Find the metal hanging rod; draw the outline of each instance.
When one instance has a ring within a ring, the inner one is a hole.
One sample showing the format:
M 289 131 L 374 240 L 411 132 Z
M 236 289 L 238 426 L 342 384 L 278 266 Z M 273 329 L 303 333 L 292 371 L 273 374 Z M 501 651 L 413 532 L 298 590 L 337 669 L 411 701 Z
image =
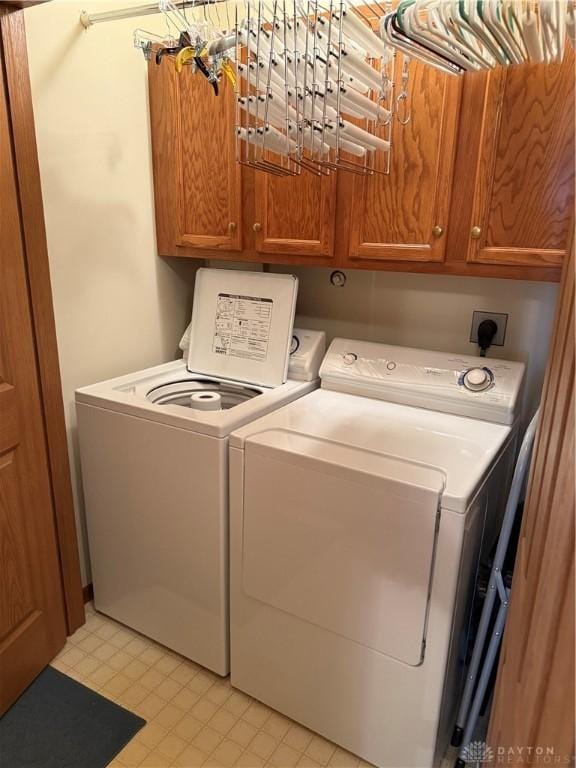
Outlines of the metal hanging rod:
M 104 22 L 132 18 L 141 16 L 157 14 L 161 12 L 158 2 L 138 6 L 134 6 L 117 10 L 97 13 L 89 13 L 85 10 L 80 13 L 80 24 L 86 29 L 95 24 Z M 223 0 L 178 0 L 173 4 L 180 9 L 184 9 L 215 4 Z

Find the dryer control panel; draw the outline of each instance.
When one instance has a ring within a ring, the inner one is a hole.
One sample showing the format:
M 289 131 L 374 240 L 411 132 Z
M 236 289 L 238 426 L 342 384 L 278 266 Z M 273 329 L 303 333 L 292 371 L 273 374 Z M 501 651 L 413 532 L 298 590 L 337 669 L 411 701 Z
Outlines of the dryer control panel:
M 518 412 L 525 368 L 522 363 L 432 351 L 338 338 L 332 342 L 320 370 L 322 387 L 364 396 L 505 424 L 512 424 Z

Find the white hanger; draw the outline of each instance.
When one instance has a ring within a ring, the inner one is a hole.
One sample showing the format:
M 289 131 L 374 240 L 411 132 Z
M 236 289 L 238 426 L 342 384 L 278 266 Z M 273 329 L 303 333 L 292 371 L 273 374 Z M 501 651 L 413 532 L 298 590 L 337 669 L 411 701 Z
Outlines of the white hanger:
M 478 70 L 484 66 L 484 62 L 474 49 L 462 36 L 459 29 L 454 25 L 452 20 L 450 3 L 443 3 L 436 0 L 432 0 L 428 12 L 428 29 L 432 35 L 436 37 L 440 44 L 444 43 L 449 46 L 447 55 L 451 57 L 452 51 L 456 50 L 462 57 L 466 64 L 465 68 L 471 70 Z
M 365 60 L 367 56 L 380 62 L 388 62 L 391 55 L 382 42 L 352 9 L 336 0 L 293 0 L 287 5 L 284 0 L 256 0 L 252 6 L 248 0 L 245 20 L 236 24 L 234 43 L 248 50 L 247 62 L 236 61 L 238 76 L 250 85 L 250 91 L 238 96 L 237 137 L 251 146 L 259 148 L 263 153 L 251 151 L 241 161 L 280 175 L 297 172 L 293 168 L 300 166 L 319 173 L 337 167 L 361 172 L 370 170 L 371 159 L 376 151 L 389 152 L 391 143 L 372 133 L 369 127 L 379 122 L 391 122 L 392 114 L 380 103 L 384 85 L 383 75 Z M 295 162 L 286 163 L 263 155 L 266 150 Z M 356 163 L 340 157 L 340 152 L 348 153 L 362 162 Z M 353 118 L 365 121 L 363 128 L 349 121 Z M 376 102 L 366 95 L 372 91 L 380 99 Z
M 442 39 L 439 39 L 435 31 L 428 26 L 428 14 L 421 17 L 417 13 L 419 6 L 413 5 L 406 10 L 402 18 L 403 24 L 406 30 L 408 36 L 420 42 L 425 46 L 430 48 L 440 55 L 449 59 L 463 69 L 467 70 L 475 68 L 471 65 L 470 60 L 463 55 L 451 44 L 448 48 Z M 423 2 L 426 8 L 427 3 Z
M 541 39 L 543 44 L 543 50 L 546 62 L 551 63 L 556 57 L 556 41 L 552 4 L 545 4 L 539 3 L 538 9 L 540 20 Z
M 380 24 L 380 34 L 385 44 L 408 55 L 409 57 L 417 59 L 449 74 L 459 74 L 463 71 L 462 68 L 443 57 L 437 55 L 431 50 L 422 46 L 410 38 L 395 31 L 392 26 L 393 20 L 395 13 L 391 12 L 382 17 Z
M 492 67 L 496 65 L 513 66 L 528 61 L 535 63 L 556 61 L 563 57 L 567 36 L 573 43 L 576 36 L 574 0 L 415 0 L 410 4 L 401 4 L 397 11 L 385 15 L 380 24 L 380 37 L 390 46 L 442 70 L 459 73 L 464 70 Z
M 319 133 L 323 133 L 324 140 L 331 148 L 342 150 L 356 157 L 361 158 L 365 157 L 367 152 L 366 148 L 342 136 L 337 130 L 335 122 L 326 122 L 323 127 L 320 123 L 314 123 L 314 130 Z
M 378 90 L 381 86 L 381 75 L 355 52 L 343 46 L 340 52 L 343 69 L 347 69 L 352 72 L 355 76 L 370 88 Z
M 484 45 L 490 52 L 497 63 L 506 66 L 509 62 L 508 58 L 486 22 L 479 12 L 476 2 L 470 2 L 466 0 L 465 4 L 468 24 L 475 35 L 477 35 Z
M 343 2 L 342 7 L 342 25 L 345 32 L 348 37 L 355 40 L 372 58 L 379 59 L 382 55 L 382 45 L 381 41 L 372 31 L 367 24 L 364 23 L 354 11 L 352 6 L 347 6 Z M 332 18 L 338 22 L 340 18 L 340 11 L 334 9 L 332 12 Z
M 503 8 L 504 20 L 510 34 L 514 40 L 522 62 L 528 61 L 529 59 L 520 21 L 520 13 L 522 4 L 522 0 L 502 0 Z
M 557 32 L 557 41 L 558 57 L 562 58 L 565 46 L 566 36 L 566 28 L 567 10 L 568 0 L 557 0 L 556 16 Z M 573 1 L 572 3 L 571 2 L 573 8 Z
M 360 56 L 356 55 L 354 61 L 343 54 L 344 52 L 352 54 L 353 45 L 347 38 L 343 38 L 342 46 L 335 46 L 334 41 L 329 41 L 327 32 L 328 24 L 326 20 L 318 18 L 315 24 L 317 42 L 323 47 L 329 68 L 333 66 L 333 59 L 342 63 L 340 69 L 349 85 L 364 93 L 374 87 L 371 72 L 375 72 Z
M 248 127 L 237 127 L 237 134 L 242 140 L 258 147 L 264 151 L 269 150 L 279 155 L 289 157 L 290 153 L 295 151 L 296 147 L 296 143 L 282 134 L 277 129 L 270 125 L 263 127 L 256 128 Z
M 474 34 L 470 26 L 460 11 L 460 4 L 459 0 L 452 0 L 445 12 L 450 14 L 450 21 L 455 34 L 460 40 L 462 45 L 466 46 L 467 55 L 472 57 L 481 68 L 488 69 L 493 68 L 496 63 L 495 57 L 478 36 Z M 440 7 L 445 7 L 441 2 Z
M 523 48 L 521 38 L 517 38 L 510 7 L 511 5 L 510 0 L 488 0 L 490 12 L 493 20 L 493 24 L 497 29 L 503 44 L 506 48 L 508 56 L 513 64 L 520 64 L 524 62 Z
M 567 10 L 565 19 L 566 29 L 566 35 L 569 39 L 571 43 L 573 48 L 576 48 L 576 16 L 574 6 L 572 2 L 568 2 L 567 6 Z
M 451 17 L 451 21 L 456 33 L 469 47 L 479 64 L 485 68 L 491 68 L 496 64 L 496 60 L 492 52 L 472 29 L 467 19 L 461 11 L 460 0 L 452 0 L 450 5 Z
M 535 10 L 531 8 L 531 2 L 526 2 L 521 15 L 521 22 L 523 34 L 529 59 L 535 63 L 543 62 L 545 59 L 539 27 L 539 16 Z
M 340 126 L 341 133 L 347 138 L 349 138 L 359 145 L 364 146 L 366 150 L 377 149 L 386 152 L 390 150 L 390 143 L 366 131 L 360 127 L 352 124 L 342 119 Z

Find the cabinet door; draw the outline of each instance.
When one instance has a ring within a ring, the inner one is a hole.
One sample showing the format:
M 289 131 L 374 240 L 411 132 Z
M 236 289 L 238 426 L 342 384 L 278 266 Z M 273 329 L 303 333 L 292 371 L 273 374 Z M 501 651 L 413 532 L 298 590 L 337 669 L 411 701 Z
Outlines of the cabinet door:
M 149 65 L 149 88 L 158 246 L 161 255 L 176 255 L 179 249 L 195 249 L 237 251 L 241 249 L 241 167 L 236 163 L 234 90 L 224 78 L 219 85 L 220 91 L 217 97 L 205 77 L 185 67 L 179 75 L 170 60 L 164 60 L 159 66 L 152 60 Z
M 529 65 L 495 70 L 489 74 L 486 88 L 483 120 L 467 258 L 469 262 L 532 267 L 559 266 L 565 257 L 573 224 L 574 190 L 574 52 L 568 44 L 563 62 L 545 65 Z
M 345 175 L 349 192 L 345 211 L 340 212 L 349 219 L 348 251 L 344 261 L 350 266 L 366 266 L 376 268 L 379 261 L 419 262 L 440 262 L 444 260 L 455 149 L 455 140 L 460 99 L 460 83 L 457 78 L 446 75 L 413 60 L 409 70 L 409 96 L 411 119 L 405 126 L 394 119 L 389 174 L 375 173 L 371 176 Z M 375 165 L 377 171 L 385 171 L 388 161 L 385 154 L 376 152 Z M 398 53 L 397 72 L 403 58 Z
M 259 171 L 255 171 L 255 219 L 253 223 L 256 250 L 261 253 L 316 257 L 332 257 L 334 253 L 334 236 L 336 193 L 336 173 L 332 172 L 327 176 L 317 176 L 303 169 L 299 176 L 280 177 Z

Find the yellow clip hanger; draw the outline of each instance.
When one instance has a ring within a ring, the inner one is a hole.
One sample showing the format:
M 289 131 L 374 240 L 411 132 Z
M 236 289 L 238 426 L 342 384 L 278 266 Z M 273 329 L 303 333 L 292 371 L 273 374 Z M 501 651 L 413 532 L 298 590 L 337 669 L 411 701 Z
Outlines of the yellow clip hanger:
M 191 59 L 204 55 L 207 51 L 206 46 L 199 50 L 196 50 L 193 46 L 188 46 L 181 49 L 178 53 L 175 60 L 175 67 L 177 72 L 180 73 L 184 65 Z
M 236 78 L 234 70 L 231 63 L 229 59 L 226 59 L 222 61 L 221 67 L 221 71 L 223 71 L 233 87 L 236 87 Z

